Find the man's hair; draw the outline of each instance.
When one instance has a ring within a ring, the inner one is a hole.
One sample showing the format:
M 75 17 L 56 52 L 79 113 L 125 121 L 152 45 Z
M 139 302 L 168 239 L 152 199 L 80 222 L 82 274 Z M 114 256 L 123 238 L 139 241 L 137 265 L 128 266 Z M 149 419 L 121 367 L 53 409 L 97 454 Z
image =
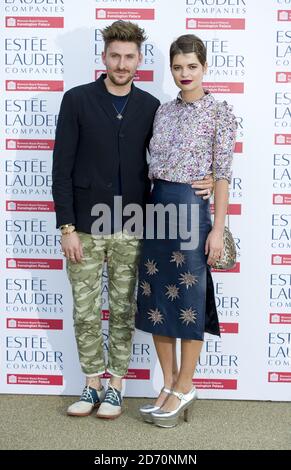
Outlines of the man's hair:
M 116 41 L 130 42 L 134 42 L 137 46 L 139 51 L 141 50 L 141 45 L 147 38 L 146 34 L 144 29 L 140 28 L 137 24 L 127 21 L 118 20 L 114 22 L 110 25 L 106 27 L 101 31 L 105 45 L 105 51 L 111 42 Z

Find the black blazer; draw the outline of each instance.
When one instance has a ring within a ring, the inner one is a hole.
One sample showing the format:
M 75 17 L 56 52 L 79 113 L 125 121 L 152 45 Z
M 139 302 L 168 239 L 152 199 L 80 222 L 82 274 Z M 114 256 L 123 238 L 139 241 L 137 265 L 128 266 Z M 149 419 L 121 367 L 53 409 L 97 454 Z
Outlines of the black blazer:
M 115 192 L 114 183 L 118 180 L 119 166 L 123 200 L 123 206 L 130 203 L 136 203 L 143 206 L 149 190 L 148 168 L 146 160 L 146 151 L 152 132 L 153 119 L 160 102 L 150 94 L 137 88 L 132 84 L 131 90 L 125 114 L 121 122 L 116 118 L 116 112 L 104 83 L 105 73 L 97 81 L 76 87 L 66 92 L 63 98 L 58 119 L 53 157 L 53 183 L 52 188 L 58 228 L 62 224 L 74 223 L 79 231 L 90 233 L 92 224 L 96 218 L 91 216 L 92 206 L 97 203 L 104 203 L 112 208 Z

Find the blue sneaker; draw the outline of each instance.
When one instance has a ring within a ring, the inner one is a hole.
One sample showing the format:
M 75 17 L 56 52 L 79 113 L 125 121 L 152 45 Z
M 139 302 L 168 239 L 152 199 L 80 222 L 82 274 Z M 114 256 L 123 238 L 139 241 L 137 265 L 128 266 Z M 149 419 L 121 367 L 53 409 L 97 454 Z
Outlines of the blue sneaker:
M 121 392 L 109 384 L 106 392 L 105 397 L 100 406 L 96 414 L 97 418 L 110 419 L 115 419 L 121 415 L 121 407 L 122 401 Z
M 79 401 L 76 402 L 69 406 L 67 410 L 67 414 L 71 416 L 87 416 L 91 413 L 94 408 L 98 407 L 103 400 L 105 396 L 105 391 L 103 386 L 99 391 L 89 386 L 85 386 Z

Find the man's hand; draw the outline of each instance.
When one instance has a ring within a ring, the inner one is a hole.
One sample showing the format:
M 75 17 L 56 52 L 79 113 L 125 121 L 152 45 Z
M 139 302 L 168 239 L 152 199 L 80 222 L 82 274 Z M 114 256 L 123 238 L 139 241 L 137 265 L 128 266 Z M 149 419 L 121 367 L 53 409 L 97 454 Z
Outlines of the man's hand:
M 213 191 L 214 185 L 214 181 L 212 175 L 207 175 L 201 180 L 194 181 L 191 185 L 192 188 L 197 189 L 198 189 L 195 193 L 196 195 L 203 196 L 203 199 L 206 200 L 210 198 Z
M 79 237 L 76 231 L 73 232 L 69 234 L 62 235 L 61 242 L 62 250 L 65 257 L 72 262 L 76 263 L 80 263 L 82 261 L 83 255 L 82 245 Z

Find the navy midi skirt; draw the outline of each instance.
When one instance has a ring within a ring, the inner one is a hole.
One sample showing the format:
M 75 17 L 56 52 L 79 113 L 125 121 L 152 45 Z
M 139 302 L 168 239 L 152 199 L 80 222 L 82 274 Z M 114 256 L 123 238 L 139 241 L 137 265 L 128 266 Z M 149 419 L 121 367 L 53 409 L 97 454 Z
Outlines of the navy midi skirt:
M 154 180 L 154 187 L 146 208 L 155 207 L 166 208 L 170 204 L 170 211 L 158 212 L 156 217 L 149 216 L 147 211 L 144 235 L 141 246 L 141 254 L 139 266 L 136 323 L 136 328 L 151 334 L 184 339 L 203 340 L 205 332 L 220 336 L 212 277 L 205 253 L 205 244 L 211 225 L 209 202 L 196 195 L 194 190 L 189 184 L 169 182 L 162 180 Z M 166 215 L 171 211 L 171 216 Z

